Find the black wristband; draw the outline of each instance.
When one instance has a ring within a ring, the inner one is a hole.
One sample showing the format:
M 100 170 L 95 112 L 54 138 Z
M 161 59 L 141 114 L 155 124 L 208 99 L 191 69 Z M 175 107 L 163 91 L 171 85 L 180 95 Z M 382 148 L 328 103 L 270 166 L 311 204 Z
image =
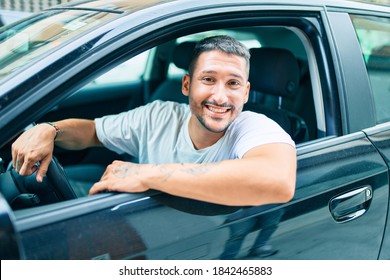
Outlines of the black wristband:
M 58 126 L 54 123 L 50 122 L 45 122 L 55 128 L 56 132 L 54 139 L 55 141 L 57 137 L 61 132 L 61 131 Z

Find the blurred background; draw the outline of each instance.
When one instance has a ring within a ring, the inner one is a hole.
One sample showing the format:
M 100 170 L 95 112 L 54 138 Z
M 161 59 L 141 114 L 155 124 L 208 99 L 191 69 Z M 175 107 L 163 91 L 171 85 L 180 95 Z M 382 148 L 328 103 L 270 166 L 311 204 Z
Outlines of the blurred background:
M 8 24 L 23 17 L 28 15 L 30 13 L 38 12 L 51 6 L 65 3 L 74 1 L 76 0 L 33 0 L 35 1 L 29 0 L 0 0 L 0 27 L 3 25 Z M 366 2 L 373 3 L 390 6 L 390 0 L 353 0 L 359 2 Z M 345 1 L 341 0 L 339 1 Z
M 37 0 L 33 1 L 29 0 L 0 0 L 0 9 L 20 11 L 27 12 L 36 12 L 54 5 L 56 5 L 73 1 L 75 0 Z M 362 2 L 369 2 L 382 4 L 386 5 L 390 5 L 390 0 L 357 0 L 355 1 Z M 339 0 L 342 1 L 344 0 Z

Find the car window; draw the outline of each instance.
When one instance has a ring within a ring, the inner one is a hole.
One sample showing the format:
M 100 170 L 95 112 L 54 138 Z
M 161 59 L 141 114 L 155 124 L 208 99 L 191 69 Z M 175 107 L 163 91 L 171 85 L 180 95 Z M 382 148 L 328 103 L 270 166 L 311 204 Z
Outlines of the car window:
M 376 112 L 377 122 L 382 123 L 390 120 L 390 106 L 387 104 L 390 97 L 390 20 L 385 18 L 375 17 L 352 16 L 352 21 L 354 25 L 361 47 L 365 62 L 366 62 L 368 73 L 374 98 Z
M 139 80 L 144 74 L 147 63 L 150 50 L 148 50 L 136 56 L 129 60 L 124 62 L 118 66 L 100 76 L 87 85 L 86 87 L 97 86 L 111 85 L 118 84 L 126 82 L 130 82 Z
M 298 28 L 291 28 L 287 26 L 275 26 L 265 25 L 248 28 L 237 27 L 229 29 L 218 29 L 206 32 L 196 33 L 151 45 L 149 49 L 135 56 L 131 53 L 121 56 L 122 59 L 131 58 L 123 61 L 119 64 L 106 65 L 100 69 L 96 68 L 96 78 L 91 82 L 86 78 L 84 87 L 43 116 L 37 123 L 72 118 L 93 119 L 102 116 L 123 112 L 143 105 L 156 99 L 174 101 L 176 95 L 184 97 L 181 90 L 181 83 L 170 83 L 182 74 L 167 66 L 172 62 L 171 54 L 176 51 L 181 43 L 198 41 L 204 37 L 219 34 L 229 35 L 241 41 L 252 51 L 256 48 L 260 53 L 253 52 L 252 57 L 262 62 L 251 66 L 251 71 L 257 74 L 249 77 L 251 84 L 250 97 L 244 109 L 266 115 L 277 123 L 291 135 L 296 144 L 301 144 L 325 136 L 324 121 L 318 113 L 323 110 L 320 89 L 316 59 L 310 40 L 302 40 L 305 31 Z M 124 155 L 119 155 L 104 149 L 97 148 L 77 152 L 58 149 L 55 153 L 56 158 L 62 163 L 66 174 L 71 179 L 79 177 L 78 166 L 86 165 L 90 171 L 86 176 L 88 180 L 81 179 L 90 188 L 100 177 L 106 166 L 114 160 L 123 160 L 137 162 L 137 158 Z M 286 84 L 295 89 L 287 94 L 284 90 L 280 91 L 279 84 Z M 11 161 L 11 155 L 7 152 L 0 155 L 8 166 Z M 169 85 L 162 88 L 163 94 L 155 99 L 150 99 L 167 81 Z M 23 209 L 31 206 L 19 205 L 12 205 L 14 209 Z M 272 63 L 277 60 L 281 63 L 279 67 L 271 67 Z M 275 78 L 271 83 L 264 83 L 269 78 L 268 73 Z M 80 185 L 76 178 L 69 184 L 76 186 Z M 98 174 L 97 178 L 89 178 L 91 173 Z M 284 57 L 288 52 L 287 59 L 279 59 L 281 53 Z M 279 75 L 283 72 L 289 72 L 290 74 Z M 284 71 L 290 67 L 292 71 Z M 269 84 L 265 88 L 261 84 Z M 186 96 L 184 102 L 189 102 Z M 78 197 L 86 196 L 84 193 Z M 54 203 L 50 201 L 44 203 Z M 288 78 L 287 82 L 284 77 Z

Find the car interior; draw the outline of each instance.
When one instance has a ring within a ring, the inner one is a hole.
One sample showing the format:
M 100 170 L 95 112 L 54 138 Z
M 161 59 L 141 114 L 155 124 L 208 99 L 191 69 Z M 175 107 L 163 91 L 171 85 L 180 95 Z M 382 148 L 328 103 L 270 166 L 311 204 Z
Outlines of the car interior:
M 102 74 L 81 88 L 62 103 L 56 105 L 35 123 L 52 122 L 66 118 L 84 118 L 91 119 L 109 114 L 120 113 L 156 100 L 172 101 L 187 103 L 187 98 L 181 92 L 181 77 L 188 69 L 189 61 L 196 42 L 205 37 L 220 34 L 231 35 L 245 44 L 250 50 L 251 55 L 249 80 L 251 84 L 250 98 L 244 109 L 264 114 L 275 121 L 290 134 L 297 146 L 324 136 L 324 120 L 321 114 L 321 96 L 315 71 L 316 63 L 309 41 L 301 30 L 287 26 L 261 26 L 255 27 L 234 28 L 206 31 L 177 38 L 156 46 L 127 60 Z M 40 193 L 38 198 L 19 199 L 21 194 L 35 194 L 39 188 L 33 183 L 34 177 L 24 181 L 18 186 L 18 190 L 2 190 L 13 209 L 18 209 L 47 204 L 60 200 L 84 196 L 85 194 L 71 193 L 72 186 L 79 184 L 92 184 L 99 180 L 99 176 L 92 178 L 84 174 L 102 174 L 106 166 L 115 159 L 137 161 L 135 157 L 118 155 L 104 148 L 92 148 L 80 151 L 69 151 L 55 147 L 54 155 L 63 167 L 71 185 L 62 198 L 47 193 L 57 192 L 53 189 L 44 194 Z M 0 149 L 0 155 L 5 170 L 12 170 L 10 148 L 14 139 Z M 0 178 L 0 185 L 5 186 L 8 179 Z M 60 169 L 51 172 L 62 172 Z

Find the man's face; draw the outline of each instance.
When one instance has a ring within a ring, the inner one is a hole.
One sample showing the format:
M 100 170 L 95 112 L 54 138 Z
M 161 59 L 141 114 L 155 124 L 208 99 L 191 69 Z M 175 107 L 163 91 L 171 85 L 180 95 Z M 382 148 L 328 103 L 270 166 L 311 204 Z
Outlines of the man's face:
M 243 106 L 247 101 L 250 87 L 248 80 L 248 73 L 246 60 L 240 56 L 227 54 L 220 51 L 209 51 L 201 54 L 198 59 L 191 78 L 188 74 L 183 77 L 183 94 L 189 96 L 189 102 L 192 114 L 198 120 L 198 124 L 192 116 L 192 124 L 196 127 L 205 128 L 210 132 L 223 134 L 228 127 L 236 118 L 241 113 Z

